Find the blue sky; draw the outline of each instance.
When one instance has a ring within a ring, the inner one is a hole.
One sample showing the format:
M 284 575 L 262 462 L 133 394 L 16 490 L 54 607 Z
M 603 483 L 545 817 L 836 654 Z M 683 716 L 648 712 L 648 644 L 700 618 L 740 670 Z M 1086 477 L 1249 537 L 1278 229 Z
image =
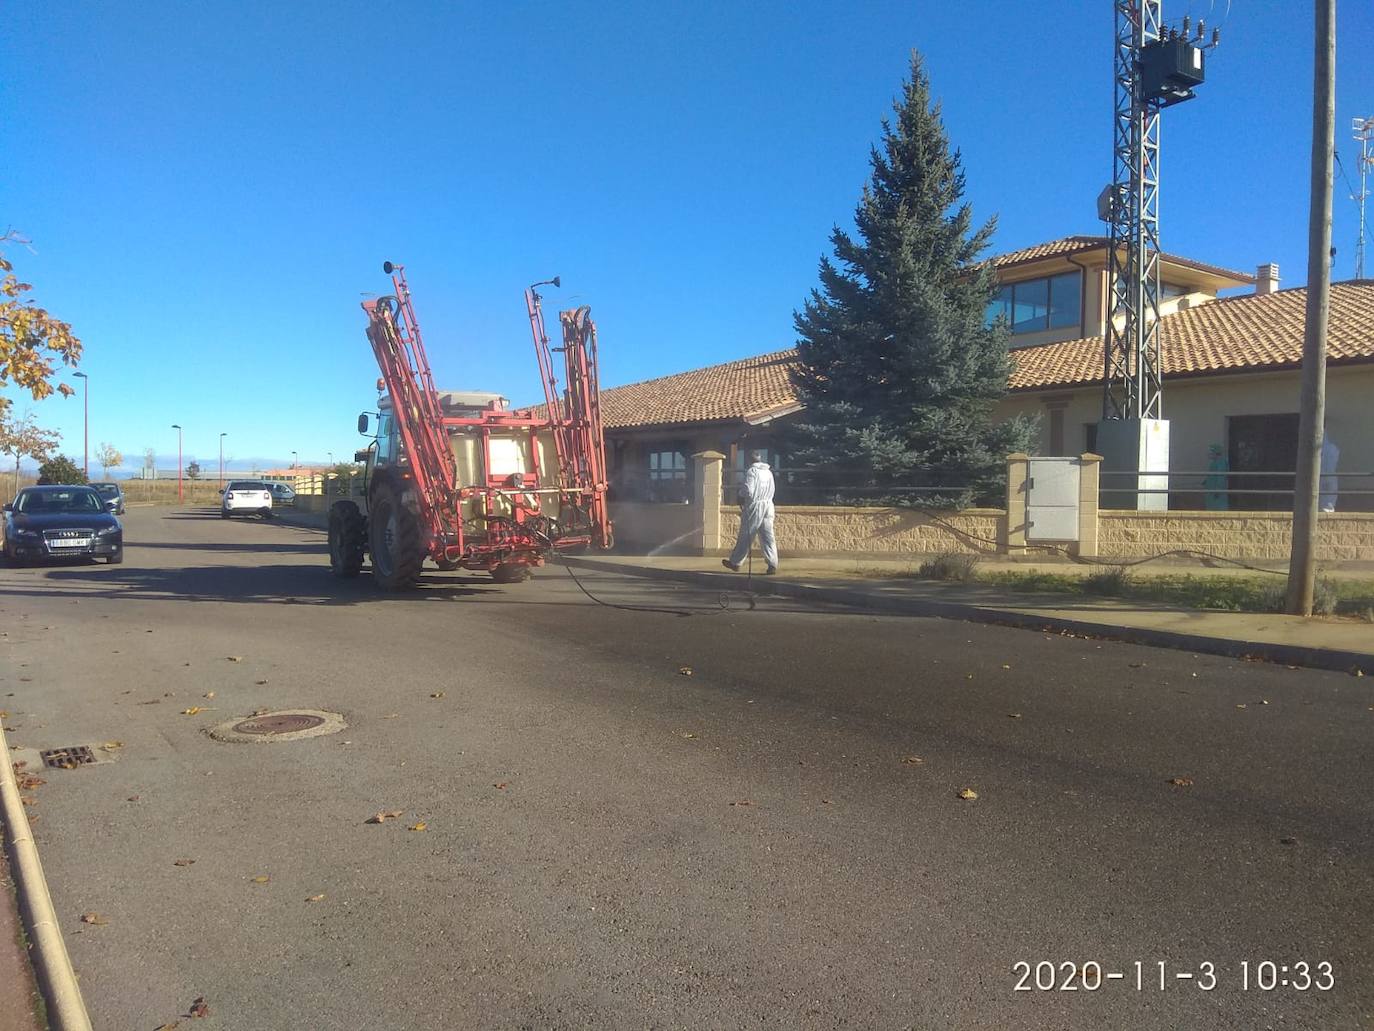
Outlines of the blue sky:
M 996 251 L 1099 228 L 1093 201 L 1110 176 L 1112 3 L 1088 2 L 637 3 L 560 0 L 556 3 L 55 3 L 10 0 L 0 50 L 0 221 L 33 241 L 6 251 L 40 303 L 71 323 L 86 344 L 91 446 L 110 440 L 136 465 L 146 447 L 174 468 L 177 421 L 186 427 L 186 456 L 214 463 L 221 431 L 235 466 L 344 458 L 359 444 L 353 420 L 375 400 L 375 370 L 358 304 L 366 292 L 386 292 L 383 259 L 405 262 L 438 384 L 534 401 L 539 387 L 521 296 L 527 283 L 561 274 L 565 288 L 547 294 L 547 309 L 590 303 L 601 334 L 603 385 L 615 385 L 793 345 L 792 313 L 812 286 L 833 224 L 849 224 L 879 130 L 915 47 L 925 55 L 951 138 L 961 150 L 976 216 L 999 215 Z M 1312 47 L 1310 5 L 1269 0 L 1165 0 L 1165 17 L 1205 16 L 1224 31 L 1198 99 L 1164 115 L 1162 234 L 1165 249 L 1241 270 L 1276 260 L 1286 287 L 1305 281 Z M 1345 0 L 1338 15 L 1337 148 L 1353 177 L 1352 117 L 1374 115 L 1374 70 L 1361 56 L 1374 40 L 1374 7 Z M 36 403 L 9 389 L 81 457 L 81 397 Z M 1336 278 L 1352 277 L 1357 209 L 1338 175 L 1335 218 Z

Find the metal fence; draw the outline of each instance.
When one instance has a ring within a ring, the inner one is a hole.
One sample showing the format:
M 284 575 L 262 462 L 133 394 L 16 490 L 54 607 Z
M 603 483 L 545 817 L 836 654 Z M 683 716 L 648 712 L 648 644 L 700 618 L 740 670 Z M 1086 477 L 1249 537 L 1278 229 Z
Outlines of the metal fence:
M 1115 471 L 1100 469 L 1099 505 L 1107 509 L 1134 508 L 1130 498 L 1145 495 L 1165 495 L 1168 510 L 1188 511 L 1215 510 L 1260 511 L 1293 511 L 1295 492 L 1295 471 L 1209 470 Z M 1374 511 L 1374 472 L 1353 471 L 1324 474 L 1319 479 L 1319 507 L 1329 511 Z

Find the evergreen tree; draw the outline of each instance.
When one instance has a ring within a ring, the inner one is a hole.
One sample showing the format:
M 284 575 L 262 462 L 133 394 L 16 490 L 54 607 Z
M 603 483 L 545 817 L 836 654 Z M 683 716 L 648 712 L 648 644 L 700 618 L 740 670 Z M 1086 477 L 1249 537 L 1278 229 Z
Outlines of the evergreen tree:
M 910 77 L 894 107 L 895 122 L 882 121 L 882 144 L 871 152 L 872 174 L 855 212 L 857 238 L 836 226 L 831 237 L 835 257 L 820 259 L 820 283 L 795 317 L 800 365 L 794 381 L 807 408 L 790 441 L 795 464 L 813 469 L 814 484 L 838 501 L 917 505 L 962 504 L 1000 496 L 1006 454 L 1028 448 L 1035 423 L 1020 418 L 994 426 L 991 409 L 1005 395 L 1010 368 L 1006 323 L 986 324 L 986 309 L 997 287 L 993 268 L 979 260 L 993 233 L 995 218 L 974 229 L 969 205 L 962 202 L 965 184 L 958 151 L 952 151 L 918 54 L 913 51 Z M 901 485 L 935 488 L 924 493 L 899 493 L 890 489 Z
M 44 462 L 38 469 L 37 483 L 43 485 L 49 484 L 70 485 L 85 485 L 88 481 L 81 468 L 76 465 L 74 461 L 64 456 L 59 455 Z

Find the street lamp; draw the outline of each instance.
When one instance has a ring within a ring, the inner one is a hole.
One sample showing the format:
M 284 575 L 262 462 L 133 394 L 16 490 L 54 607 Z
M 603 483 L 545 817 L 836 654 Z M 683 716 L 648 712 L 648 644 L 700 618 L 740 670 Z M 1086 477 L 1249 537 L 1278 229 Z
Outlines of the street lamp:
M 182 451 L 183 429 L 180 424 L 173 424 L 171 428 L 178 429 L 178 500 L 179 504 L 184 503 L 183 483 L 182 478 L 183 467 L 182 463 L 183 457 Z
M 73 374 L 75 378 L 80 378 L 84 380 L 83 389 L 83 475 L 89 480 L 88 449 L 88 426 L 89 404 L 89 378 L 86 373 L 77 371 Z
M 223 489 L 224 483 L 224 470 L 223 443 L 224 437 L 228 435 L 226 431 L 219 434 L 219 479 L 221 491 Z
M 295 470 L 298 468 L 298 451 L 292 451 L 293 459 L 292 469 Z
M 334 453 L 331 451 L 327 451 L 327 453 L 331 467 L 336 464 L 334 457 Z

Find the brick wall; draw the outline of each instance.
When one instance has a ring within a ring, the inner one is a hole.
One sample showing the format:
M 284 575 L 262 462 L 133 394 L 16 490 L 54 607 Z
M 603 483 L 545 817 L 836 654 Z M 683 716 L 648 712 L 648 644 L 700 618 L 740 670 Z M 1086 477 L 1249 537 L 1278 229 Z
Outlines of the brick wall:
M 780 550 L 790 555 L 875 553 L 880 554 L 967 553 L 996 554 L 999 548 L 995 542 L 1003 538 L 1004 511 L 993 509 L 971 509 L 932 517 L 920 512 L 896 508 L 857 508 L 830 506 L 781 506 L 776 509 L 775 529 Z M 722 510 L 722 543 L 728 551 L 739 531 L 739 509 L 725 506 Z
M 1284 513 L 1244 512 L 1184 512 L 1146 513 L 1103 510 L 1099 514 L 1099 555 L 1106 557 L 1141 557 L 1175 549 L 1197 550 L 1233 559 L 1288 559 L 1291 539 L 1291 515 Z M 1374 513 L 1328 513 L 1319 515 L 1316 558 L 1321 561 L 1374 560 Z

